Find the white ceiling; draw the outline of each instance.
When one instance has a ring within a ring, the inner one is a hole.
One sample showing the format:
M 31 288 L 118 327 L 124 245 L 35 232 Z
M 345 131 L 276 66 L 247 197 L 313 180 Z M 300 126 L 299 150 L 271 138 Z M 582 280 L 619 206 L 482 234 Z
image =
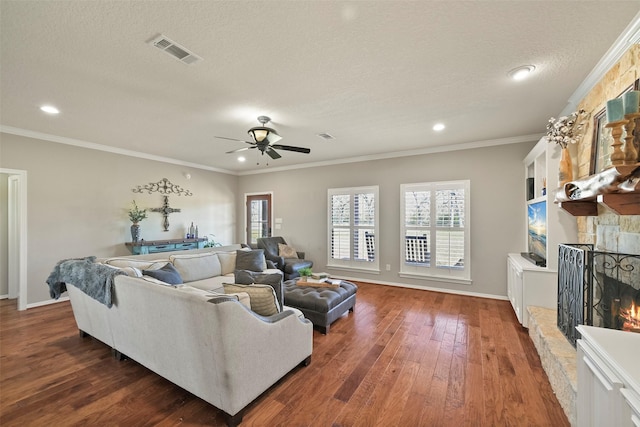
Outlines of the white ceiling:
M 569 99 L 640 11 L 639 1 L 109 1 L 0 1 L 0 124 L 5 131 L 35 135 L 63 142 L 105 146 L 174 159 L 180 162 L 236 173 L 383 155 L 400 151 L 442 150 L 458 144 L 522 142 L 544 134 L 547 119 L 566 109 Z M 251 150 L 244 165 L 225 152 L 243 147 L 243 143 L 216 139 L 216 135 L 246 140 L 246 130 L 257 124 L 257 115 L 269 115 L 284 144 L 311 148 L 311 155 L 281 151 L 282 158 L 274 161 Z M 194 65 L 184 65 L 146 42 L 161 33 L 205 59 Z M 507 71 L 525 64 L 537 66 L 532 78 L 518 83 L 507 78 Z M 55 104 L 62 114 L 47 116 L 38 110 L 43 103 Z M 431 129 L 437 121 L 448 127 L 439 134 Z M 327 132 L 336 138 L 327 142 L 316 135 Z

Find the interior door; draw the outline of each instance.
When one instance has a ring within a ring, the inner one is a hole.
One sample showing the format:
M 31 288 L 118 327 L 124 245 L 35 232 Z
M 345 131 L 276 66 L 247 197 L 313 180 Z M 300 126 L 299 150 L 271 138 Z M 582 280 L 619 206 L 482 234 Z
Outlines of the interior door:
M 251 245 L 255 245 L 259 237 L 271 237 L 272 211 L 272 198 L 271 194 L 260 194 L 258 195 L 246 195 L 246 202 L 247 223 L 246 232 L 246 242 Z

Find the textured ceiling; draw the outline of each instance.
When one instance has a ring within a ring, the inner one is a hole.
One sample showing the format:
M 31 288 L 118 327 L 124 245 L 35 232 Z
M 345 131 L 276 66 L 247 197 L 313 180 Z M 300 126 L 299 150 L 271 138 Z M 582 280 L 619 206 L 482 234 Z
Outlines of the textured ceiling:
M 312 163 L 337 161 L 361 156 L 382 156 L 391 152 L 435 149 L 481 141 L 523 141 L 543 133 L 548 118 L 564 110 L 570 97 L 638 13 L 640 1 L 356 1 L 1 1 L 0 6 L 0 122 L 2 126 L 144 153 L 233 172 Z M 215 135 L 245 139 L 247 129 L 257 124 L 257 115 L 269 115 L 284 144 L 311 148 L 311 155 L 280 151 L 282 158 L 274 161 L 251 150 L 244 165 L 225 152 L 243 147 L 243 143 L 216 139 Z M 189 67 L 146 43 L 161 33 L 205 59 Z M 530 79 L 517 83 L 507 78 L 507 71 L 529 63 L 538 67 Z M 62 112 L 56 116 L 47 116 L 37 109 L 43 103 L 55 104 Z M 448 126 L 441 134 L 431 130 L 436 121 Z M 316 135 L 327 132 L 336 138 L 327 142 Z

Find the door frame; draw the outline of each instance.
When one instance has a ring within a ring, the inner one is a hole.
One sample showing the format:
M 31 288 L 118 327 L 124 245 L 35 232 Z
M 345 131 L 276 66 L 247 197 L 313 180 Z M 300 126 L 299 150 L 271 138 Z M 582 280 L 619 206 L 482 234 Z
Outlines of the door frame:
M 271 201 L 270 206 L 270 222 L 269 226 L 271 231 L 271 235 L 273 235 L 274 223 L 274 195 L 273 191 L 261 191 L 263 192 L 244 193 L 244 227 L 243 238 L 247 239 L 249 232 L 248 228 L 249 222 L 248 212 L 247 207 L 248 198 L 251 196 L 255 196 L 266 195 L 270 196 Z M 245 243 L 250 244 L 250 240 Z
M 9 287 L 9 295 L 17 298 L 18 311 L 22 311 L 27 309 L 27 223 L 27 170 L 21 170 L 0 168 L 0 173 L 8 174 L 8 265 Z

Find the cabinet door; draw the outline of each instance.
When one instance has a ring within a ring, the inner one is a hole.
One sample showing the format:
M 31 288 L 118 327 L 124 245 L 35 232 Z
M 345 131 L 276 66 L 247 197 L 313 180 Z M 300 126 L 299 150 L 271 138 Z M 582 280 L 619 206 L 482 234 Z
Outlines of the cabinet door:
M 577 340 L 577 358 L 578 378 L 577 415 L 578 427 L 622 426 L 630 424 L 621 424 L 622 397 L 620 390 L 623 385 L 621 381 L 613 371 L 598 357 L 584 340 Z
M 517 266 L 515 262 L 508 258 L 507 266 L 508 270 L 508 295 L 518 320 L 522 325 L 523 319 L 523 309 L 522 303 L 523 271 Z

